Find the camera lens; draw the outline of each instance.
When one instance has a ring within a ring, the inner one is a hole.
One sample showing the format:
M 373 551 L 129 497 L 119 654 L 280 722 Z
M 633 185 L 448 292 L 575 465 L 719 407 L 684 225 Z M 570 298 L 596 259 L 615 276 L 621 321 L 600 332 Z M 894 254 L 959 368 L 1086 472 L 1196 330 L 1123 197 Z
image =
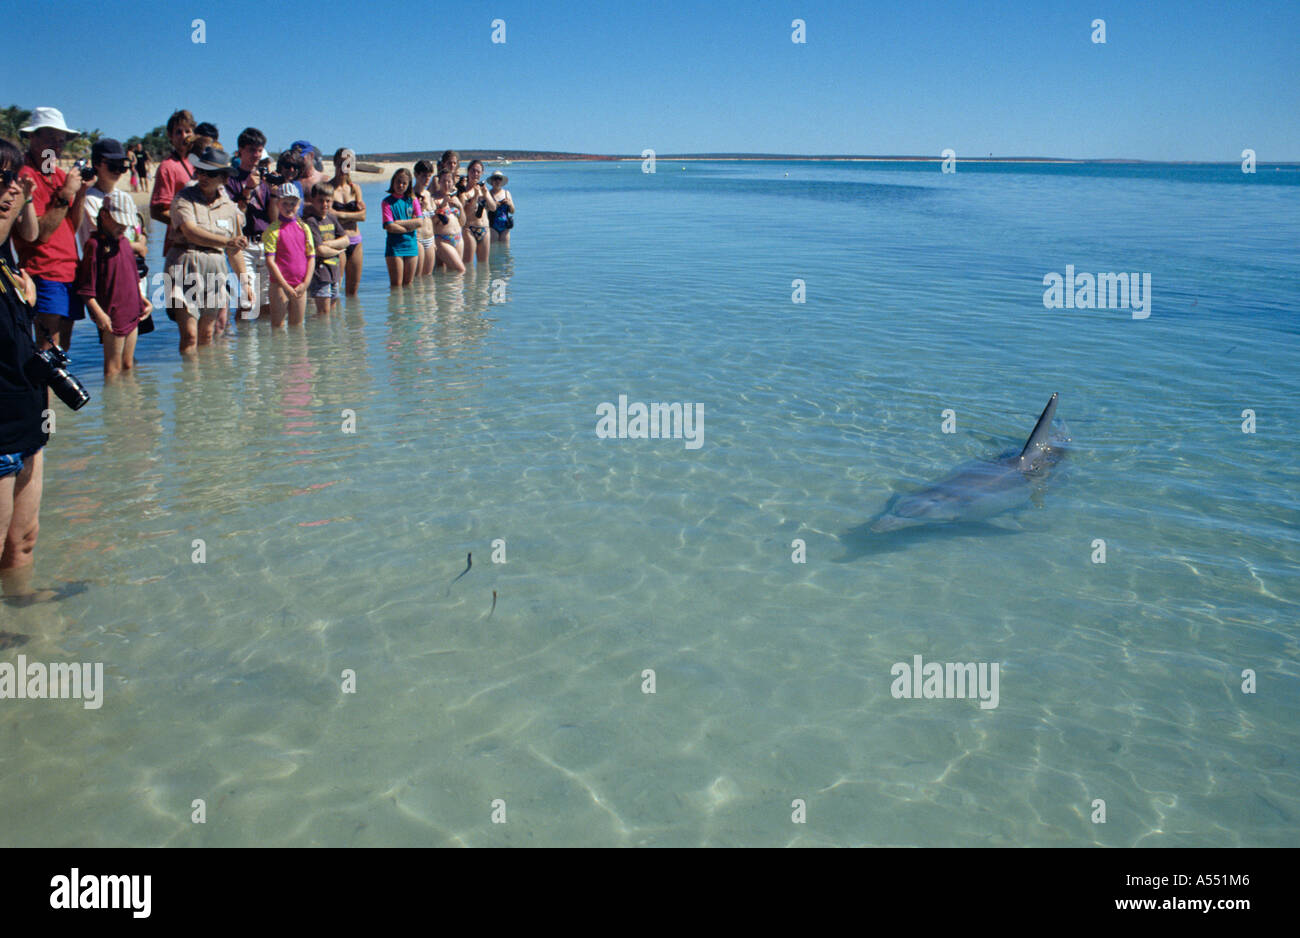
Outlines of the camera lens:
M 36 383 L 46 384 L 64 404 L 74 411 L 79 409 L 89 402 L 90 396 L 82 383 L 66 370 L 67 359 L 65 354 L 56 347 L 51 349 L 38 351 L 28 363 L 28 375 Z

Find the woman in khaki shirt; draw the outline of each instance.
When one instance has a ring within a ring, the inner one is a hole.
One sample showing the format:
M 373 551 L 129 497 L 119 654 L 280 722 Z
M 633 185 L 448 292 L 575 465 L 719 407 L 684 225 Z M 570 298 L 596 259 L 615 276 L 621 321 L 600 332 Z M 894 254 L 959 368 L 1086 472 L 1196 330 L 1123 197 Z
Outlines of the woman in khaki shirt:
M 242 251 L 247 242 L 241 232 L 243 217 L 224 189 L 230 169 L 229 157 L 223 151 L 209 147 L 190 158 L 196 170 L 195 183 L 178 192 L 171 206 L 170 232 L 172 243 L 166 265 L 170 282 L 168 315 L 176 321 L 180 329 L 179 349 L 182 355 L 192 353 L 196 346 L 209 344 L 218 329 L 224 331 L 231 294 L 227 280 L 230 267 L 242 279 L 247 275 Z M 241 291 L 244 302 L 260 294 L 254 289 Z

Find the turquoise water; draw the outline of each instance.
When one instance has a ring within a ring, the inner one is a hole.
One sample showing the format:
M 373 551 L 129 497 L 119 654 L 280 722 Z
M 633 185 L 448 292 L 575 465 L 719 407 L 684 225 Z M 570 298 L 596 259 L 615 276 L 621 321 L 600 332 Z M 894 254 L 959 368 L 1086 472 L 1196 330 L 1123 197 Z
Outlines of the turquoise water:
M 1300 172 L 1228 167 L 966 167 L 944 176 L 934 164 L 660 163 L 652 176 L 635 163 L 513 165 L 510 184 L 521 209 L 514 247 L 465 280 L 443 275 L 389 297 L 378 222 L 368 222 L 366 282 L 341 313 L 284 336 L 249 329 L 181 364 L 169 322 L 143 340 L 136 378 L 103 389 L 88 328 L 80 327 L 72 352 L 95 401 L 80 414 L 61 409 L 49 453 L 36 584 L 85 589 L 46 607 L 0 608 L 4 629 L 32 636 L 0 660 L 103 661 L 107 685 L 101 710 L 70 701 L 0 701 L 0 845 L 1295 845 L 1300 842 L 1297 439 Z M 1073 448 L 1028 509 L 981 525 L 868 536 L 860 529 L 895 492 L 916 489 L 967 460 L 1020 446 L 1053 391 Z M 1043 276 L 1076 270 L 1150 272 L 1151 318 L 1120 310 L 1043 308 Z M 999 706 L 966 699 L 894 699 L 892 664 L 924 661 L 1001 663 Z M 597 438 L 597 404 L 630 401 L 703 403 L 705 442 Z M 1257 673 L 1258 693 L 1242 694 L 1242 670 Z M 494 799 L 505 800 L 507 824 L 491 824 Z M 806 802 L 807 824 L 791 823 L 794 799 Z M 206 824 L 191 823 L 194 798 L 206 802 Z M 1256 412 L 1257 433 L 1242 433 L 1242 410 Z M 356 672 L 356 694 L 341 692 L 343 670 Z M 1106 564 L 1092 563 L 1094 539 L 1106 541 Z M 382 186 L 365 193 L 376 217 Z

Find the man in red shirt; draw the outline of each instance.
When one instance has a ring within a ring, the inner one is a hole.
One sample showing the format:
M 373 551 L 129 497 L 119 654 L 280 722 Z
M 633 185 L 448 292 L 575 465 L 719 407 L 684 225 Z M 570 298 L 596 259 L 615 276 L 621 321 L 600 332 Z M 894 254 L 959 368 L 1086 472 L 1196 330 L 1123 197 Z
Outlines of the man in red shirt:
M 168 118 L 166 126 L 167 134 L 172 146 L 172 153 L 160 163 L 156 172 L 150 202 L 150 218 L 165 225 L 163 252 L 166 259 L 170 257 L 173 245 L 173 237 L 171 229 L 171 206 L 177 194 L 192 181 L 194 170 L 187 157 L 187 151 L 196 123 L 191 112 L 183 109 L 175 112 Z M 177 321 L 170 294 L 165 312 L 170 320 Z
M 167 120 L 167 133 L 173 149 L 170 155 L 159 165 L 150 201 L 150 217 L 166 226 L 170 226 L 170 208 L 176 194 L 192 180 L 194 172 L 193 167 L 186 157 L 187 139 L 196 126 L 193 116 L 188 110 L 177 110 Z M 170 235 L 165 244 L 164 253 L 170 244 Z
M 76 132 L 68 128 L 60 111 L 51 107 L 36 107 L 29 123 L 19 130 L 27 145 L 26 162 L 18 174 L 33 180 L 32 201 L 38 220 L 37 240 L 28 242 L 15 233 L 14 240 L 22 266 L 36 284 L 35 329 L 39 348 L 46 349 L 56 343 L 65 350 L 69 347 L 74 321 L 85 317 L 83 304 L 72 288 L 78 262 L 76 232 L 81 220 L 86 189 L 79 173 L 66 174 L 57 164 L 63 146 Z

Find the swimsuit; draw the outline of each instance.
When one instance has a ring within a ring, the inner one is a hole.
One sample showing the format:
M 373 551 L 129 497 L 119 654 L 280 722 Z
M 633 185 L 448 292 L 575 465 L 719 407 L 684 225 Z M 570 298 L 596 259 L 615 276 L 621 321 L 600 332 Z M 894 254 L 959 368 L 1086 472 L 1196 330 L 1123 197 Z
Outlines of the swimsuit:
M 466 231 L 475 238 L 476 242 L 482 241 L 486 235 L 487 228 L 484 226 L 466 226 L 464 230 Z
M 460 247 L 462 239 L 461 235 L 458 231 L 456 234 L 436 234 L 435 238 L 446 242 L 454 247 Z
M 418 194 L 416 197 L 424 207 L 423 210 L 424 216 L 430 215 L 432 211 L 427 205 L 425 197 L 431 195 L 427 189 L 422 193 Z M 435 244 L 435 237 L 431 235 L 427 238 L 418 236 L 417 240 L 421 247 L 425 249 L 431 249 Z
M 503 202 L 499 202 L 497 208 L 491 213 L 490 224 L 493 229 L 499 232 L 503 232 L 513 228 L 514 223 L 513 216 L 513 212 L 507 204 Z
M 356 245 L 363 241 L 358 227 L 348 227 L 349 225 L 356 226 L 357 222 L 344 222 L 343 224 L 349 238 L 349 245 L 346 251 L 346 256 L 350 257 Z M 333 202 L 332 206 L 335 212 L 354 212 L 359 211 L 359 205 L 357 201 L 353 200 L 346 203 Z

